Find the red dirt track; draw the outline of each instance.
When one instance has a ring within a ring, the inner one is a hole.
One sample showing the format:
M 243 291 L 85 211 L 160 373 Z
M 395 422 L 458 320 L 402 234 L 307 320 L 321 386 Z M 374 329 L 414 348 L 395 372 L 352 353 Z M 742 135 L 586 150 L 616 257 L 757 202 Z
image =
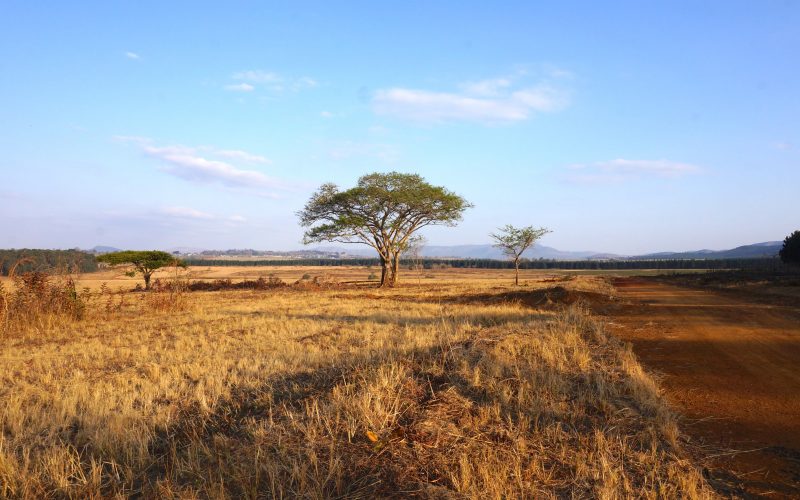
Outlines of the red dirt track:
M 800 497 L 800 310 L 796 307 L 750 302 L 743 297 L 675 286 L 644 278 L 619 278 L 613 282 L 625 304 L 610 313 L 612 331 L 623 340 L 631 342 L 637 355 L 646 366 L 663 377 L 661 383 L 671 404 L 684 418 L 682 427 L 692 441 L 704 448 L 710 480 L 721 490 L 738 496 Z

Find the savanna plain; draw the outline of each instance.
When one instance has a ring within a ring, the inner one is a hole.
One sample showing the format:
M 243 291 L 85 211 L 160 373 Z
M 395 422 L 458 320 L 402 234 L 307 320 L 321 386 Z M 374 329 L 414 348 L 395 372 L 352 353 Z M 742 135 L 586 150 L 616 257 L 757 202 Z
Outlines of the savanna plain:
M 712 432 L 692 426 L 706 415 L 692 413 L 666 363 L 658 364 L 665 345 L 653 347 L 652 337 L 663 334 L 656 325 L 682 320 L 662 315 L 675 308 L 644 303 L 636 288 L 658 295 L 668 286 L 690 291 L 692 283 L 664 283 L 662 278 L 595 273 L 522 272 L 522 286 L 514 286 L 511 271 L 434 269 L 405 272 L 398 287 L 377 289 L 368 268 L 191 267 L 187 270 L 161 270 L 154 292 L 133 292 L 136 281 L 112 269 L 80 276 L 43 276 L 38 280 L 4 279 L 0 297 L 0 498 L 360 498 L 383 497 L 468 498 L 702 498 L 746 495 L 750 491 L 737 480 L 744 469 L 732 467 L 727 475 L 714 472 L 720 453 Z M 785 306 L 784 346 L 797 340 L 792 306 Z M 791 490 L 760 489 L 757 494 L 791 495 Z M 703 291 L 724 301 L 724 292 Z

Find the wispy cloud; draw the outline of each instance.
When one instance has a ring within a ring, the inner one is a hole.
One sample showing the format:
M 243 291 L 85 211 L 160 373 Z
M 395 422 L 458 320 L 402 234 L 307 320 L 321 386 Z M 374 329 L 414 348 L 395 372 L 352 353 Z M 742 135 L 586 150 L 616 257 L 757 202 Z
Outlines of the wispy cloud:
M 255 83 L 278 83 L 283 81 L 282 77 L 276 73 L 259 70 L 250 70 L 248 71 L 243 71 L 235 73 L 234 72 L 233 79 L 247 81 Z
M 569 105 L 569 93 L 564 89 L 547 80 L 534 85 L 520 85 L 516 83 L 522 76 L 516 75 L 512 77 L 503 77 L 463 83 L 459 85 L 459 92 L 442 92 L 398 87 L 378 90 L 373 96 L 372 105 L 374 112 L 383 115 L 388 115 L 419 122 L 434 123 L 457 121 L 467 121 L 485 123 L 506 123 L 526 120 L 537 113 L 558 111 Z
M 262 89 L 276 93 L 285 92 L 295 92 L 316 87 L 320 84 L 316 80 L 308 76 L 296 77 L 292 77 L 286 76 L 273 72 L 261 70 L 248 70 L 239 72 L 232 74 L 232 79 L 241 83 L 228 85 L 225 87 L 227 90 L 250 91 Z
M 179 206 L 170 206 L 168 207 L 163 207 L 159 212 L 159 214 L 171 217 L 201 220 L 210 220 L 216 218 L 211 214 L 187 207 Z
M 215 150 L 217 149 L 203 147 L 202 149 L 211 151 L 218 156 L 238 161 L 255 164 L 270 164 L 273 162 L 264 156 L 253 154 L 239 150 Z
M 777 141 L 772 143 L 773 148 L 783 151 L 788 151 L 792 149 L 793 149 L 793 144 L 789 142 L 785 141 Z
M 328 111 L 322 111 L 321 113 L 320 111 L 320 116 L 324 118 L 331 118 L 335 115 L 334 114 Z
M 237 84 L 233 84 L 227 85 L 225 87 L 226 90 L 237 92 L 251 92 L 256 88 L 252 85 L 247 83 L 241 83 Z
M 137 53 L 128 51 L 129 52 L 125 52 L 125 56 L 129 59 L 134 60 L 141 60 L 141 56 L 138 54 Z
M 203 222 L 223 222 L 227 224 L 238 224 L 246 222 L 246 218 L 238 214 L 227 216 L 217 215 L 184 206 L 165 206 L 153 213 L 153 216 L 160 218 L 165 218 L 177 219 L 186 222 L 194 221 Z
M 270 179 L 262 173 L 257 171 L 239 169 L 223 161 L 211 160 L 198 156 L 174 152 L 171 148 L 145 147 L 145 151 L 152 156 L 160 159 L 169 164 L 163 170 L 183 179 L 196 182 L 217 182 L 232 187 L 242 187 L 246 188 L 261 187 L 275 187 Z
M 502 91 L 510 87 L 512 84 L 511 80 L 507 78 L 495 78 L 473 82 L 467 82 L 460 85 L 460 87 L 466 94 L 470 94 L 475 96 L 490 97 L 494 97 L 500 95 Z
M 616 182 L 649 177 L 676 178 L 701 172 L 702 168 L 693 164 L 664 160 L 630 160 L 619 159 L 583 164 L 575 164 L 567 166 L 566 180 L 579 183 L 595 183 Z
M 149 157 L 159 160 L 162 165 L 161 170 L 176 177 L 192 182 L 223 185 L 230 188 L 243 189 L 265 195 L 271 195 L 273 191 L 287 188 L 283 183 L 266 175 L 259 171 L 239 168 L 228 162 L 213 157 L 221 157 L 251 163 L 269 163 L 268 158 L 243 151 L 218 149 L 207 146 L 193 147 L 178 144 L 172 145 L 157 145 L 152 139 L 135 136 L 116 136 L 115 139 L 121 142 L 134 144 Z

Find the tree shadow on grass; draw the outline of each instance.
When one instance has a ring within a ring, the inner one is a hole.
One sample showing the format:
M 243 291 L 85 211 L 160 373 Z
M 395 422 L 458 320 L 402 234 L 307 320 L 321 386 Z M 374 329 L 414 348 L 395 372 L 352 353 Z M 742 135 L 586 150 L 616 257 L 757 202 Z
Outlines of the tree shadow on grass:
M 558 458 L 557 442 L 549 453 L 541 430 L 549 428 L 576 446 L 581 439 L 592 439 L 597 432 L 630 435 L 645 432 L 650 424 L 640 416 L 645 410 L 627 395 L 610 402 L 610 410 L 590 395 L 598 380 L 595 376 L 561 369 L 546 361 L 533 366 L 511 364 L 488 347 L 499 339 L 474 338 L 414 351 L 371 353 L 302 372 L 271 377 L 257 387 L 235 387 L 230 396 L 207 411 L 197 403 L 185 405 L 171 425 L 157 431 L 149 450 L 155 460 L 145 476 L 139 478 L 136 490 L 156 493 L 159 484 L 211 496 L 222 487 L 228 496 L 320 496 L 324 497 L 451 496 L 460 490 L 455 477 L 464 456 L 499 455 L 528 467 L 532 461 L 544 462 L 552 492 L 558 495 L 591 494 L 570 482 L 576 474 L 574 463 Z M 523 378 L 533 381 L 558 380 L 561 386 L 541 388 L 545 403 L 535 407 L 522 405 L 513 396 Z M 383 428 L 371 428 L 356 402 L 364 400 L 376 405 L 396 405 L 395 412 Z M 479 366 L 493 366 L 505 391 L 490 390 L 463 377 Z M 395 384 L 382 393 L 375 388 L 380 379 L 400 370 Z M 520 438 L 537 442 L 531 448 L 542 452 L 520 456 Z M 513 478 L 497 476 L 496 481 L 509 481 Z

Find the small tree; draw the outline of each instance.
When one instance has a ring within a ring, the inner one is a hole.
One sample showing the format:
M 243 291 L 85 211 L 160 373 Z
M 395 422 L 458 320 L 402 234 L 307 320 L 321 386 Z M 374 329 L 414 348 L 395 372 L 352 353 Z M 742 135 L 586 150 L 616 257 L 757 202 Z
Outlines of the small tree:
M 421 278 L 420 271 L 422 268 L 422 262 L 423 258 L 422 253 L 423 249 L 427 244 L 427 239 L 422 235 L 413 235 L 407 242 L 404 249 L 402 251 L 401 258 L 412 262 L 408 269 L 416 271 L 417 274 L 418 284 L 421 284 Z
M 185 263 L 169 253 L 161 251 L 120 251 L 105 254 L 98 256 L 97 260 L 114 266 L 119 265 L 129 265 L 133 266 L 133 270 L 126 274 L 130 276 L 134 276 L 136 272 L 141 273 L 145 282 L 145 289 L 149 291 L 150 287 L 151 276 L 157 269 L 171 265 L 185 267 Z
M 800 265 L 800 231 L 795 231 L 784 239 L 783 245 L 779 253 L 780 258 L 784 263 L 789 264 Z
M 401 259 L 411 260 L 411 269 L 419 269 L 421 266 L 423 248 L 427 245 L 427 241 L 425 237 L 421 235 L 414 235 L 406 243 L 405 248 L 402 249 L 401 255 Z
M 377 251 L 381 266 L 381 286 L 392 286 L 397 283 L 400 255 L 407 247 L 410 238 L 423 227 L 434 225 L 454 226 L 460 220 L 464 211 L 472 205 L 463 198 L 441 186 L 432 186 L 419 175 L 391 172 L 365 175 L 359 179 L 356 187 L 341 192 L 335 184 L 323 184 L 298 214 L 302 226 L 307 227 L 303 240 L 305 244 L 324 241 L 367 244 Z
M 489 234 L 495 241 L 494 246 L 500 248 L 507 257 L 513 261 L 515 269 L 515 285 L 519 285 L 519 265 L 522 254 L 536 242 L 540 238 L 551 231 L 545 228 L 535 228 L 531 226 L 521 228 L 517 228 L 509 224 L 497 230 L 500 232 Z

